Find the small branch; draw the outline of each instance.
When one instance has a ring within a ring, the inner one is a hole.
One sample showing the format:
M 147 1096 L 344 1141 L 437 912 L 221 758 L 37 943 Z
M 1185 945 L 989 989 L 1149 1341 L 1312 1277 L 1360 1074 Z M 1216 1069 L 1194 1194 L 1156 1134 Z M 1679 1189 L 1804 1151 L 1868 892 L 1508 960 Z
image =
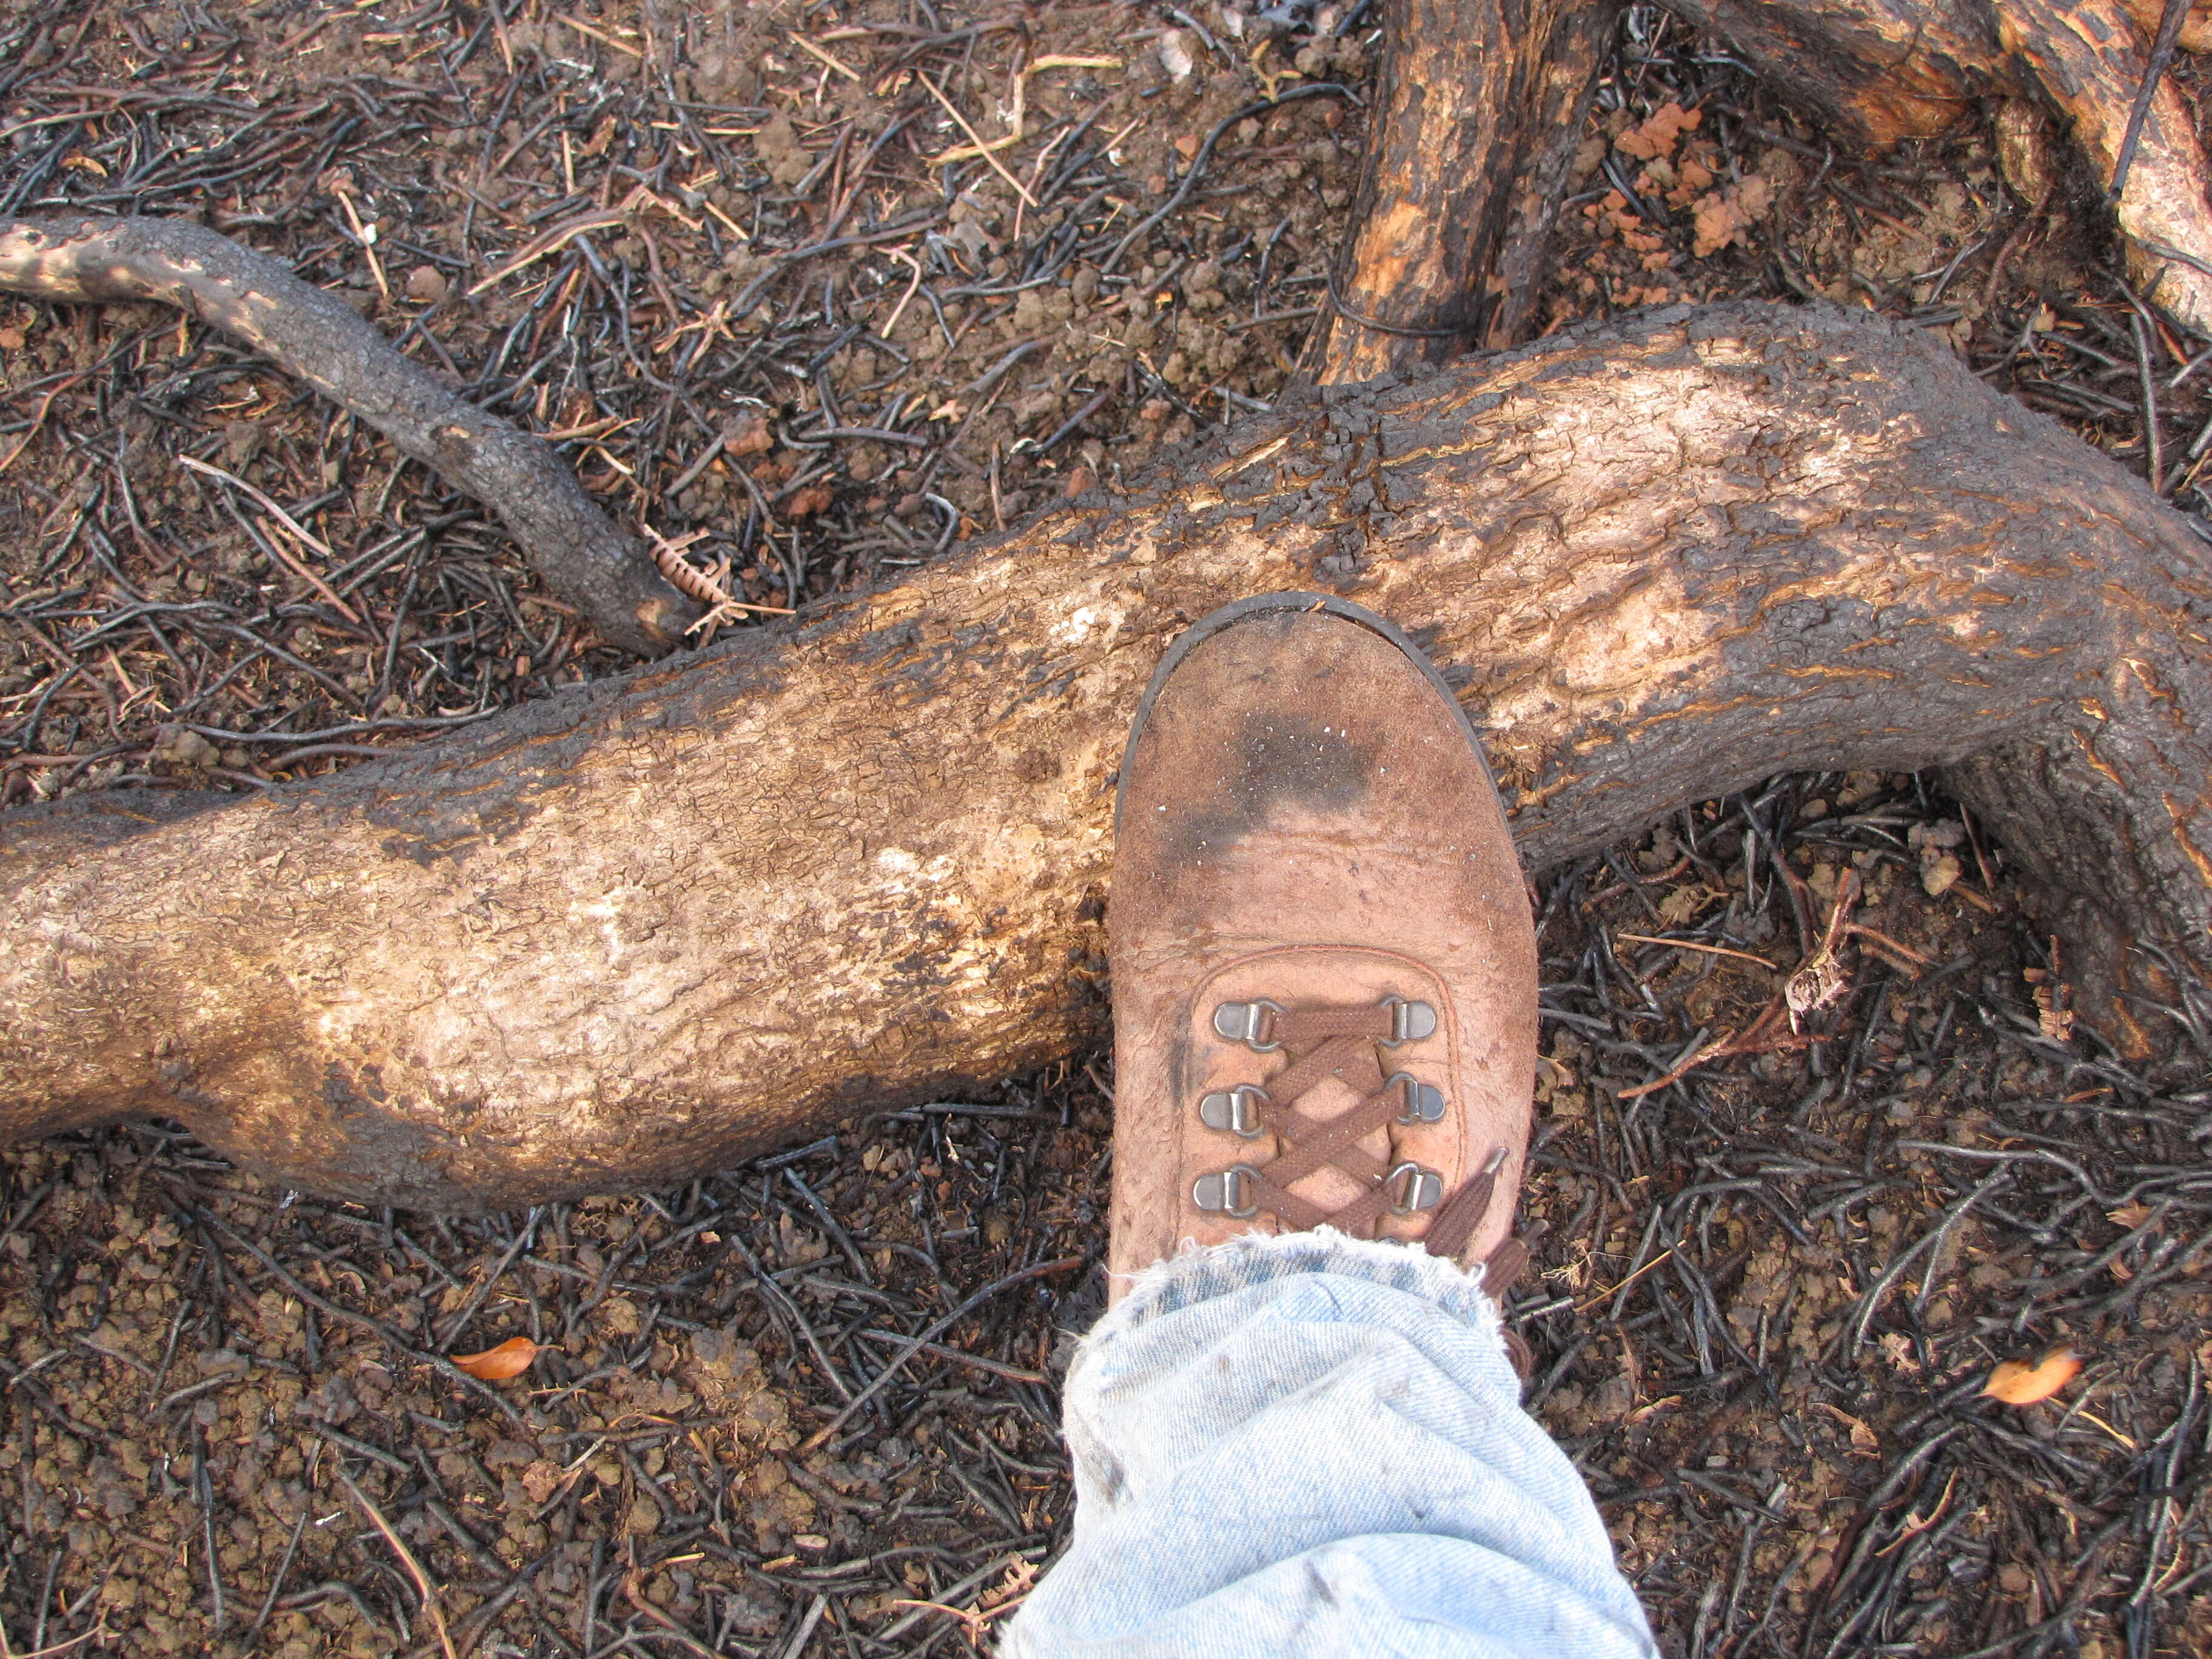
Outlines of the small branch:
M 259 505 L 298 540 L 329 559 L 337 557 L 328 546 L 304 528 L 271 498 L 254 486 L 228 472 L 185 454 L 177 458 L 185 467 L 230 484 Z M 349 621 L 359 624 L 362 617 L 314 573 L 273 540 L 269 544 L 288 567 L 307 581 Z
M 2122 198 L 2153 100 L 2177 49 L 2179 35 L 2190 9 L 2191 0 L 2166 0 L 2147 69 L 2130 112 L 2107 198 L 2116 205 Z
M 1024 1281 L 1082 1266 L 1084 1257 L 1068 1256 L 1025 1267 L 985 1286 L 906 1343 L 884 1366 L 874 1379 L 855 1396 L 827 1424 L 801 1445 L 802 1453 L 818 1448 L 905 1366 L 922 1348 L 996 1293 Z
M 546 441 L 464 401 L 336 296 L 302 280 L 284 265 L 189 221 L 75 216 L 0 219 L 0 289 L 63 304 L 154 299 L 174 305 L 268 356 L 492 509 L 514 536 L 528 562 L 556 595 L 577 607 L 605 640 L 638 654 L 659 655 L 679 642 L 696 608 L 665 582 L 644 547 L 614 526 Z

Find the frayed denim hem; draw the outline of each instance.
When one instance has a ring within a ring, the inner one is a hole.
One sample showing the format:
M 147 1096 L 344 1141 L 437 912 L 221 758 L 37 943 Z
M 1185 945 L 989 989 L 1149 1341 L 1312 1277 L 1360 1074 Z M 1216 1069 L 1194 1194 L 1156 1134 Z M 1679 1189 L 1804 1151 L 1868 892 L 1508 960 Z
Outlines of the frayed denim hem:
M 1474 1275 L 1415 1246 L 1315 1231 L 1189 1246 L 1127 1281 L 1128 1294 L 1092 1329 L 1066 1379 L 1063 1410 L 1078 1499 L 1070 1547 L 1012 1620 L 1003 1652 L 1035 1659 L 1328 1659 L 1371 1653 L 1406 1659 L 1655 1659 L 1641 1610 L 1616 1567 L 1605 1525 L 1572 1463 L 1522 1409 L 1496 1303 Z
M 1085 1351 L 1161 1317 L 1239 1290 L 1300 1274 L 1324 1273 L 1347 1278 L 1417 1296 L 1474 1329 L 1497 1337 L 1502 1330 L 1499 1307 L 1480 1287 L 1480 1277 L 1413 1243 L 1391 1240 L 1365 1240 L 1324 1225 L 1310 1231 L 1277 1234 L 1248 1233 L 1206 1248 L 1187 1240 L 1178 1253 L 1133 1274 L 1129 1293 L 1094 1326 L 1084 1342 Z

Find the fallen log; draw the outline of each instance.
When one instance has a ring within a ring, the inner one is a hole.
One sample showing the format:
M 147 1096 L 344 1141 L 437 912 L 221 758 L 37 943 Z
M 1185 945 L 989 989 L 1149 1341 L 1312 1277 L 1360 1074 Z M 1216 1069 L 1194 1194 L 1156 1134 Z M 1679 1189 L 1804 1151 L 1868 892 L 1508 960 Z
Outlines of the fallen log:
M 577 607 L 605 641 L 641 656 L 658 656 L 677 644 L 702 607 L 670 584 L 642 544 L 614 526 L 546 441 L 465 402 L 335 295 L 301 280 L 287 267 L 198 224 L 174 219 L 76 215 L 0 219 L 0 289 L 60 303 L 162 300 L 261 351 L 391 439 L 400 449 L 496 510 L 549 589 Z
M 839 1117 L 1030 1069 L 1097 1038 L 1113 773 L 1130 712 L 1160 651 L 1188 621 L 1236 596 L 1296 587 L 1347 593 L 1416 632 L 1486 730 L 1525 859 L 1539 870 L 1616 842 L 1666 813 L 1789 769 L 1943 766 L 2020 867 L 2104 1030 L 2136 1051 L 2172 1035 L 2140 996 L 2168 1000 L 2211 978 L 2212 565 L 2182 519 L 2056 423 L 2000 398 L 1922 337 L 1861 313 L 1742 304 L 1650 313 L 1399 383 L 1343 387 L 1243 426 L 1121 500 L 1100 494 L 884 590 L 507 714 L 432 746 L 250 798 L 132 792 L 76 799 L 0 817 L 0 1134 L 29 1137 L 144 1111 L 176 1116 L 242 1165 L 285 1184 L 374 1201 L 465 1210 L 681 1180 Z

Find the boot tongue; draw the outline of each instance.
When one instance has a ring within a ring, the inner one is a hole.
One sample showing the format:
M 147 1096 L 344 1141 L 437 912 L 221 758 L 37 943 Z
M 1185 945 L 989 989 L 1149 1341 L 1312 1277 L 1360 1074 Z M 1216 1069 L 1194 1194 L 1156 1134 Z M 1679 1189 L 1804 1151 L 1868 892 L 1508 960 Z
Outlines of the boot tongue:
M 1327 1211 L 1338 1211 L 1358 1199 L 1364 1189 L 1357 1180 L 1332 1164 L 1327 1164 L 1292 1183 L 1290 1189 Z M 1300 1115 L 1317 1123 L 1329 1123 L 1358 1105 L 1364 1097 L 1362 1091 L 1333 1073 L 1316 1083 L 1297 1103 Z M 1387 1131 L 1378 1128 L 1356 1143 L 1378 1158 L 1388 1159 L 1390 1149 Z
M 1298 1103 L 1298 1110 L 1304 1115 L 1319 1121 L 1333 1121 L 1359 1103 L 1363 1096 L 1338 1073 L 1326 1076 L 1302 1097 Z

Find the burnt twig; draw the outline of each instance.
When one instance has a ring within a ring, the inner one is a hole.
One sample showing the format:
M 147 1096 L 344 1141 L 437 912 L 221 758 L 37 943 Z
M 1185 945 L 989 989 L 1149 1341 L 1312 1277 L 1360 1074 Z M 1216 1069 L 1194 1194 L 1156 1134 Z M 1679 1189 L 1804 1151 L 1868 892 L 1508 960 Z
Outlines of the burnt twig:
M 0 219 L 0 289 L 57 302 L 161 299 L 258 349 L 496 511 L 550 586 L 581 610 L 605 639 L 644 655 L 672 648 L 696 613 L 694 605 L 665 582 L 647 551 L 609 521 L 544 441 L 466 403 L 407 358 L 341 300 L 301 280 L 284 266 L 188 221 L 87 216 Z

